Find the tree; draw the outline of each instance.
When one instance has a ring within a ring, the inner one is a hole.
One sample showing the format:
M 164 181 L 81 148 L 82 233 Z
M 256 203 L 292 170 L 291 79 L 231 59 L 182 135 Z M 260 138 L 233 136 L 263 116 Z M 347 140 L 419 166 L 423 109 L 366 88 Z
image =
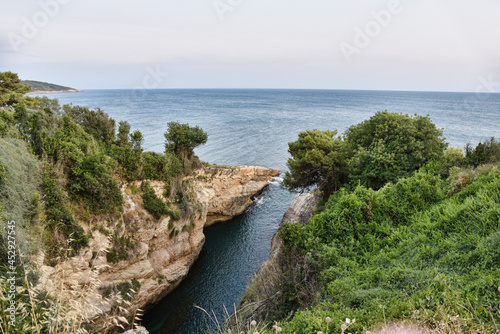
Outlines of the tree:
M 129 140 L 130 128 L 130 124 L 126 121 L 120 121 L 119 123 L 117 141 L 117 145 L 121 147 L 126 147 L 130 145 Z
M 403 113 L 378 112 L 369 119 L 359 124 L 352 126 L 345 132 L 344 136 L 348 146 L 350 158 L 350 178 L 352 182 L 359 182 L 365 186 L 377 189 L 382 187 L 388 182 L 396 182 L 399 178 L 408 176 L 427 163 L 434 160 L 441 159 L 447 146 L 442 137 L 442 130 L 436 128 L 428 116 L 410 116 Z
M 102 142 L 107 145 L 111 144 L 115 138 L 115 121 L 102 110 L 98 108 L 91 111 L 88 107 L 65 105 L 63 108 L 65 113 L 69 116 L 89 134 L 93 136 L 98 141 Z
M 465 148 L 466 162 L 471 165 L 475 167 L 481 164 L 496 162 L 500 161 L 500 142 L 496 141 L 494 137 L 490 138 L 492 139 L 483 142 L 479 142 L 475 149 L 468 143 Z
M 329 195 L 340 188 L 342 184 L 346 182 L 347 172 L 347 164 L 345 152 L 345 145 L 340 137 L 335 137 L 338 131 L 322 131 L 314 129 L 301 132 L 297 141 L 289 143 L 289 152 L 293 157 L 286 162 L 289 170 L 285 175 L 283 182 L 283 186 L 288 189 L 294 191 L 296 190 L 303 191 L 315 186 L 319 187 L 325 197 Z
M 187 124 L 182 124 L 178 122 L 168 122 L 168 131 L 164 134 L 166 141 L 165 146 L 166 152 L 173 152 L 177 155 L 183 158 L 186 157 L 191 158 L 194 152 L 193 149 L 207 142 L 208 136 L 199 126 L 191 127 Z
M 289 143 L 289 151 L 292 156 L 287 163 L 289 170 L 284 176 L 283 186 L 290 190 L 299 190 L 303 191 L 316 186 L 323 192 L 323 196 L 327 197 L 348 182 L 354 185 L 358 183 L 377 190 L 382 187 L 388 182 L 396 182 L 399 178 L 408 176 L 416 170 L 431 161 L 442 160 L 447 145 L 442 137 L 442 131 L 435 126 L 428 117 L 385 112 L 378 112 L 371 118 L 357 125 L 351 126 L 344 134 L 343 138 L 339 137 L 335 138 L 337 131 L 329 131 L 310 130 L 300 133 L 298 141 Z
M 17 103 L 22 102 L 26 103 L 29 107 L 32 103 L 33 99 L 29 97 L 26 97 L 23 95 L 31 91 L 31 86 L 24 85 L 20 83 L 20 80 L 17 74 L 9 71 L 5 72 L 0 72 L 0 107 L 12 106 Z

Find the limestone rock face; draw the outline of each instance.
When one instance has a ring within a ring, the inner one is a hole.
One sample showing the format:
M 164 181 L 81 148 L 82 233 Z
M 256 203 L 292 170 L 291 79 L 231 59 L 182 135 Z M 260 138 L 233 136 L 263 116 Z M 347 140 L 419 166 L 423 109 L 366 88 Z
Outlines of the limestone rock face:
M 86 310 L 85 318 L 93 319 L 96 330 L 102 330 L 109 327 L 116 312 L 115 305 L 120 305 L 129 311 L 119 315 L 132 320 L 137 311 L 158 302 L 177 287 L 187 275 L 190 268 L 199 255 L 205 241 L 203 230 L 205 226 L 229 219 L 242 213 L 252 202 L 252 197 L 264 188 L 279 171 L 258 167 L 208 167 L 196 171 L 191 175 L 183 179 L 185 196 L 189 195 L 191 200 L 189 215 L 174 222 L 169 216 L 157 220 L 144 210 L 140 194 L 133 194 L 127 187 L 123 186 L 124 208 L 120 218 L 95 218 L 91 221 L 81 222 L 85 230 L 92 233 L 92 237 L 87 248 L 81 250 L 78 255 L 67 259 L 53 267 L 43 265 L 43 254 L 33 261 L 39 264 L 41 270 L 40 289 L 45 289 L 50 295 L 58 296 L 59 300 L 73 303 Z M 108 263 L 106 253 L 117 247 L 117 241 L 128 246 L 128 259 L 113 263 Z M 151 185 L 158 197 L 163 198 L 164 182 L 152 181 Z M 135 290 L 127 293 L 122 290 L 135 286 Z
M 270 266 L 273 261 L 278 257 L 282 249 L 283 241 L 280 234 L 282 224 L 297 222 L 303 225 L 308 224 L 312 215 L 315 211 L 319 200 L 318 196 L 312 193 L 308 193 L 306 194 L 297 194 L 292 201 L 288 209 L 284 215 L 279 229 L 273 237 L 272 241 L 270 254 L 268 260 L 264 263 L 259 271 L 264 270 L 265 266 Z
M 141 327 L 137 327 L 136 329 L 130 330 L 127 331 L 122 334 L 149 334 L 149 332 L 145 329 L 147 328 Z
M 196 182 L 194 188 L 196 193 L 199 194 L 199 203 L 206 202 L 208 205 L 207 217 L 205 226 L 209 226 L 215 223 L 228 220 L 242 213 L 252 202 L 252 197 L 265 187 L 272 177 L 278 175 L 280 171 L 258 167 L 250 167 L 216 168 L 206 168 L 198 172 L 195 178 Z

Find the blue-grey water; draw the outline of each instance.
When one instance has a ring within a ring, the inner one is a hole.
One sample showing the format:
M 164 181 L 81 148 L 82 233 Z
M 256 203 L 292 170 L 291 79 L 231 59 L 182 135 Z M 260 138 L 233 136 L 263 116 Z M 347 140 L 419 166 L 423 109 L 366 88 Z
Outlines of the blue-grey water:
M 468 143 L 475 145 L 478 141 L 500 136 L 500 94 L 362 91 L 320 90 L 91 90 L 81 93 L 50 94 L 49 97 L 58 98 L 62 104 L 70 103 L 101 108 L 118 121 L 127 120 L 133 130 L 138 129 L 145 135 L 145 149 L 161 152 L 164 147 L 164 133 L 170 120 L 201 126 L 209 135 L 208 144 L 195 150 L 203 161 L 220 164 L 255 165 L 286 171 L 287 143 L 296 140 L 299 132 L 308 129 L 336 129 L 340 132 L 370 117 L 377 111 L 386 110 L 411 114 L 428 115 L 437 126 L 444 129 L 444 135 L 453 146 L 463 147 Z M 207 317 L 192 305 L 198 305 L 222 318 L 225 305 L 230 312 L 234 304 L 238 302 L 252 276 L 268 255 L 271 239 L 278 227 L 282 216 L 294 196 L 279 187 L 277 178 L 242 216 L 206 229 L 206 243 L 200 257 L 191 270 L 188 277 L 178 289 L 145 314 L 144 323 L 151 333 L 180 333 L 189 334 L 204 333 Z

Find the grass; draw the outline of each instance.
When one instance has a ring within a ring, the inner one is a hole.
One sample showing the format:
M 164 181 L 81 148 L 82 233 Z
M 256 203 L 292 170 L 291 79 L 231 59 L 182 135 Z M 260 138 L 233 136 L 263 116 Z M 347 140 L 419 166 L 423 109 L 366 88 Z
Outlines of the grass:
M 341 333 L 343 323 L 337 319 L 354 318 L 358 320 L 348 328 L 351 333 L 365 333 L 387 324 L 417 325 L 437 333 L 497 333 L 500 316 L 500 170 L 486 166 L 473 169 L 474 175 L 466 185 L 456 188 L 456 174 L 452 173 L 449 179 L 444 181 L 434 174 L 422 171 L 376 191 L 359 186 L 355 188 L 342 190 L 332 196 L 322 211 L 314 216 L 309 225 L 302 226 L 298 224 L 284 225 L 281 234 L 284 239 L 283 255 L 269 268 L 269 273 L 260 273 L 245 294 L 245 309 L 239 310 L 241 319 L 255 319 L 269 324 L 277 320 L 284 333 Z M 327 317 L 334 319 L 327 330 L 325 321 Z

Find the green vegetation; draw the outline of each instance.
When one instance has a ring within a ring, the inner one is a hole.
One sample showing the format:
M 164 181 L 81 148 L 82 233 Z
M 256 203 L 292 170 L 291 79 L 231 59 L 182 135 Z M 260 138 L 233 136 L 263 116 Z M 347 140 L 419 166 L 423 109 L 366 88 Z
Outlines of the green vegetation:
M 317 186 L 326 194 L 330 194 L 339 189 L 341 185 L 347 181 L 347 164 L 345 144 L 340 137 L 335 138 L 337 131 L 330 131 L 308 130 L 299 134 L 299 139 L 295 142 L 289 143 L 289 153 L 293 156 L 288 161 L 287 165 L 290 171 L 286 173 L 283 181 L 283 185 L 290 190 L 305 190 L 313 186 Z
M 137 244 L 136 242 L 132 240 L 129 236 L 125 235 L 120 236 L 116 235 L 113 235 L 112 240 L 112 244 L 110 248 L 106 250 L 106 256 L 107 262 L 112 263 L 117 263 L 120 261 L 129 259 L 130 253 Z
M 193 149 L 207 142 L 208 136 L 199 126 L 191 127 L 187 124 L 183 124 L 176 122 L 168 122 L 168 130 L 165 134 L 166 143 L 165 144 L 165 152 L 173 152 L 178 156 L 182 158 L 183 162 L 192 158 L 194 153 Z M 187 167 L 185 163 L 184 165 L 185 169 Z
M 0 108 L 3 107 L 12 106 L 18 103 L 23 103 L 27 104 L 33 100 L 29 97 L 23 96 L 31 90 L 31 87 L 26 85 L 22 84 L 17 74 L 9 71 L 6 72 L 0 72 Z
M 144 181 L 141 185 L 142 195 L 145 209 L 156 218 L 159 219 L 163 216 L 170 215 L 173 220 L 179 220 L 181 213 L 169 204 L 165 202 L 161 199 L 156 196 L 154 190 L 151 186 L 149 181 Z
M 31 86 L 31 92 L 35 92 L 34 93 L 43 91 L 44 92 L 68 91 L 75 91 L 76 89 L 69 87 L 43 82 L 32 80 L 21 80 L 20 83 L 24 85 Z
M 77 253 L 82 247 L 87 246 L 90 235 L 85 233 L 79 221 L 118 221 L 122 219 L 123 199 L 121 187 L 125 181 L 157 180 L 166 182 L 166 201 L 160 200 L 154 193 L 148 182 L 143 182 L 141 193 L 146 210 L 157 218 L 168 215 L 177 221 L 183 214 L 175 202 L 184 191 L 183 184 L 179 179 L 198 165 L 199 160 L 193 154 L 193 148 L 206 142 L 207 136 L 200 128 L 174 122 L 168 124 L 168 130 L 165 135 L 169 149 L 164 153 L 142 152 L 143 135 L 139 130 L 131 131 L 128 122 L 120 121 L 117 130 L 115 121 L 102 110 L 70 105 L 60 106 L 58 101 L 43 97 L 25 97 L 32 87 L 23 85 L 16 73 L 0 72 L 0 214 L 3 220 L 17 220 L 16 240 L 24 254 L 32 254 L 42 247 L 48 256 L 46 260 L 49 265 Z M 128 258 L 129 250 L 135 246 L 134 241 L 119 231 L 113 238 L 113 246 L 106 255 L 110 263 Z M 0 232 L 0 254 L 6 254 L 5 229 Z M 67 88 L 41 83 L 43 87 L 37 84 L 34 88 L 46 90 Z M 105 231 L 104 226 L 100 226 L 99 231 Z
M 441 137 L 442 133 L 427 117 L 384 112 L 378 112 L 371 118 L 357 125 L 351 127 L 345 132 L 343 137 L 336 137 L 337 131 L 330 131 L 308 130 L 299 134 L 299 140 L 289 143 L 289 151 L 292 156 L 288 161 L 289 172 L 285 174 L 283 185 L 290 190 L 306 190 L 316 186 L 321 190 L 325 199 L 342 186 L 348 184 L 355 185 L 360 184 L 378 190 L 388 182 L 394 182 L 403 177 L 408 176 L 428 162 L 441 159 L 447 146 Z
M 453 148 L 444 151 L 446 145 L 428 118 L 382 112 L 348 130 L 343 139 L 334 137 L 336 132 L 315 130 L 301 133 L 298 142 L 290 143 L 291 161 L 286 186 L 292 189 L 303 189 L 315 185 L 325 192 L 332 192 L 306 226 L 295 223 L 282 225 L 283 252 L 276 261 L 274 269 L 266 274 L 259 274 L 245 294 L 245 306 L 240 312 L 239 319 L 278 322 L 272 330 L 268 327 L 259 333 L 274 333 L 278 327 L 285 333 L 344 333 L 348 325 L 350 333 L 364 333 L 386 323 L 410 322 L 438 333 L 494 333 L 500 320 L 500 143 L 492 139 L 473 148 L 468 144 L 464 152 Z M 344 166 L 348 171 L 348 180 L 338 189 L 334 176 L 345 176 Z M 357 319 L 347 324 L 345 318 Z
M 128 301 L 132 299 L 134 294 L 138 293 L 141 287 L 141 286 L 140 282 L 136 279 L 134 278 L 130 281 L 125 281 L 120 283 L 116 286 L 118 291 L 120 292 L 124 300 Z

